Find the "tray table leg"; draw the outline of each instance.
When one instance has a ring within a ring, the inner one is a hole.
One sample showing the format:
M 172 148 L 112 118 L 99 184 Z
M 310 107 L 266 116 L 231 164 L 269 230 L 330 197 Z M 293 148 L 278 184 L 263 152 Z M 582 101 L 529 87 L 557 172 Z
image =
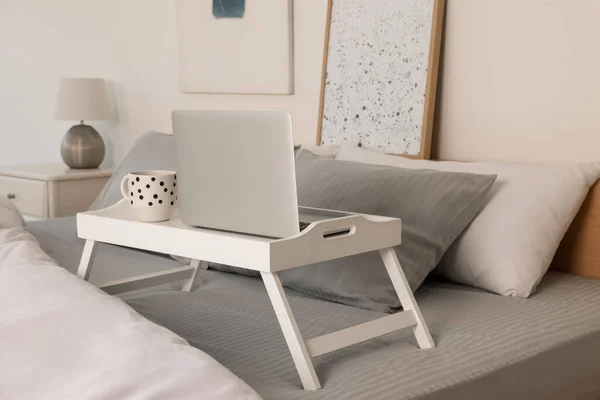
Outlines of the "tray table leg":
M 207 269 L 208 267 L 208 262 L 195 259 L 191 259 L 190 266 L 194 267 L 195 269 L 190 279 L 183 285 L 182 290 L 182 291 L 189 292 L 191 289 L 196 280 L 199 268 L 200 269 Z
M 417 324 L 414 326 L 413 331 L 419 346 L 422 349 L 435 347 L 435 345 L 409 285 L 393 247 L 379 250 L 382 259 L 404 310 L 407 311 L 411 310 L 414 314 Z
M 93 240 L 86 240 L 80 262 L 77 272 L 77 276 L 87 281 L 91 272 L 91 265 L 94 260 L 96 249 L 96 242 Z
M 320 389 L 321 386 L 305 344 L 293 315 L 279 277 L 277 273 L 261 272 L 261 275 L 286 341 L 302 383 L 305 390 L 313 390 Z

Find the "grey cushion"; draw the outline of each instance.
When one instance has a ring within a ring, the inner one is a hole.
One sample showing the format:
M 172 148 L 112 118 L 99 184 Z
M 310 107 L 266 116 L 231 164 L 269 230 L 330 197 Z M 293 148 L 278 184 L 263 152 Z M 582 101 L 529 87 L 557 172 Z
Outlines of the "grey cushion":
M 425 170 L 413 170 L 352 162 L 321 159 L 301 149 L 296 156 L 296 169 L 299 201 L 299 205 L 314 207 L 403 218 L 402 244 L 394 248 L 413 291 L 417 289 L 438 263 L 446 250 L 477 214 L 486 201 L 486 195 L 495 180 L 496 175 L 483 175 Z M 333 301 L 381 312 L 389 312 L 401 306 L 377 251 L 285 271 L 282 275 L 282 281 L 286 286 Z
M 174 139 L 172 135 L 156 132 L 150 132 L 143 135 L 135 142 L 130 150 L 120 164 L 118 165 L 110 179 L 95 201 L 90 207 L 90 210 L 96 210 L 108 207 L 118 202 L 122 197 L 120 189 L 120 183 L 124 176 L 130 172 L 149 169 L 176 170 L 176 160 Z
M 176 170 L 177 166 L 175 147 L 175 139 L 173 135 L 156 132 L 148 132 L 138 139 L 115 170 L 112 176 L 89 209 L 96 210 L 108 207 L 118 202 L 122 197 L 120 189 L 120 183 L 124 176 L 133 171 L 153 169 Z M 320 152 L 318 156 L 329 159 L 333 159 L 339 150 L 339 146 L 325 146 L 321 148 L 308 148 L 309 152 Z M 211 263 L 210 267 L 222 271 L 239 273 L 252 276 L 259 276 L 258 272 L 229 266 Z M 190 260 L 184 257 L 171 256 L 182 263 L 189 264 Z
M 483 206 L 485 195 L 496 177 L 490 176 L 423 170 L 412 170 L 333 160 L 328 157 L 320 157 L 304 149 L 299 149 L 296 163 L 299 201 L 300 205 L 403 217 L 403 243 L 396 251 L 414 291 L 434 267 L 447 248 Z M 335 301 L 372 310 L 388 312 L 398 307 L 399 303 L 379 258 L 373 253 L 285 271 L 281 276 L 285 285 Z M 149 132 L 136 141 L 90 209 L 94 210 L 108 207 L 121 199 L 120 180 L 128 173 L 135 170 L 154 169 L 175 170 L 177 164 L 173 136 L 156 132 Z M 211 268 L 257 276 L 256 271 L 248 271 L 233 267 L 211 264 Z
M 120 182 L 126 174 L 134 171 L 151 169 L 176 170 L 177 166 L 175 147 L 175 139 L 173 135 L 156 132 L 148 132 L 140 137 L 134 144 L 122 161 L 115 170 L 112 176 L 93 204 L 90 206 L 90 210 L 96 210 L 108 207 L 119 201 L 122 197 L 120 189 Z M 339 146 L 324 146 L 320 148 L 309 147 L 307 151 L 318 153 L 319 156 L 329 159 L 333 159 L 339 150 Z M 300 147 L 295 149 L 296 153 Z

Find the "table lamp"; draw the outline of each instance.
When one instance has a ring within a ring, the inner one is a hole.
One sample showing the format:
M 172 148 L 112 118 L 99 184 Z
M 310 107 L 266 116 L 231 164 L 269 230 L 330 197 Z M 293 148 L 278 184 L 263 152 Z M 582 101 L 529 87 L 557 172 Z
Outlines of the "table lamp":
M 83 121 L 96 120 L 111 120 L 111 114 L 110 105 L 104 79 L 100 78 L 62 78 L 59 83 L 55 116 L 55 120 L 79 120 L 80 124 L 72 126 L 65 135 L 61 144 L 61 156 L 66 165 L 75 169 L 88 169 L 100 167 L 105 155 L 105 146 L 101 136 L 92 126 L 86 125 Z

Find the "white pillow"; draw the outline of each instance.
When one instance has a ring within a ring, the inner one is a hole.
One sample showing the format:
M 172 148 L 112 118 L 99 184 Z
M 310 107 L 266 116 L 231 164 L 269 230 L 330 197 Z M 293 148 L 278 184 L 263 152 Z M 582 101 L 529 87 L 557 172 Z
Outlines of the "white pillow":
M 443 257 L 434 274 L 453 281 L 481 288 L 506 296 L 529 297 L 546 272 L 561 241 L 591 187 L 600 175 L 600 163 L 569 164 L 450 162 L 415 160 L 385 154 L 345 144 L 335 159 L 415 169 L 428 169 L 483 174 L 497 174 L 497 178 L 489 194 L 489 200 L 480 213 L 456 240 Z
M 301 145 L 300 148 L 307 150 L 313 154 L 321 157 L 334 159 L 337 155 L 341 149 L 341 145 L 327 145 L 313 146 Z

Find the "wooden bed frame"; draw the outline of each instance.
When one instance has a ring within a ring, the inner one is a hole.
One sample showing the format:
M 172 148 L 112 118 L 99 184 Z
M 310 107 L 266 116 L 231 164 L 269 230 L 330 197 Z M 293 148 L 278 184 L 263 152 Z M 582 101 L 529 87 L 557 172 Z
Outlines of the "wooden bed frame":
M 551 265 L 551 269 L 570 273 L 589 278 L 600 279 L 600 180 L 591 189 L 581 208 L 562 241 Z

